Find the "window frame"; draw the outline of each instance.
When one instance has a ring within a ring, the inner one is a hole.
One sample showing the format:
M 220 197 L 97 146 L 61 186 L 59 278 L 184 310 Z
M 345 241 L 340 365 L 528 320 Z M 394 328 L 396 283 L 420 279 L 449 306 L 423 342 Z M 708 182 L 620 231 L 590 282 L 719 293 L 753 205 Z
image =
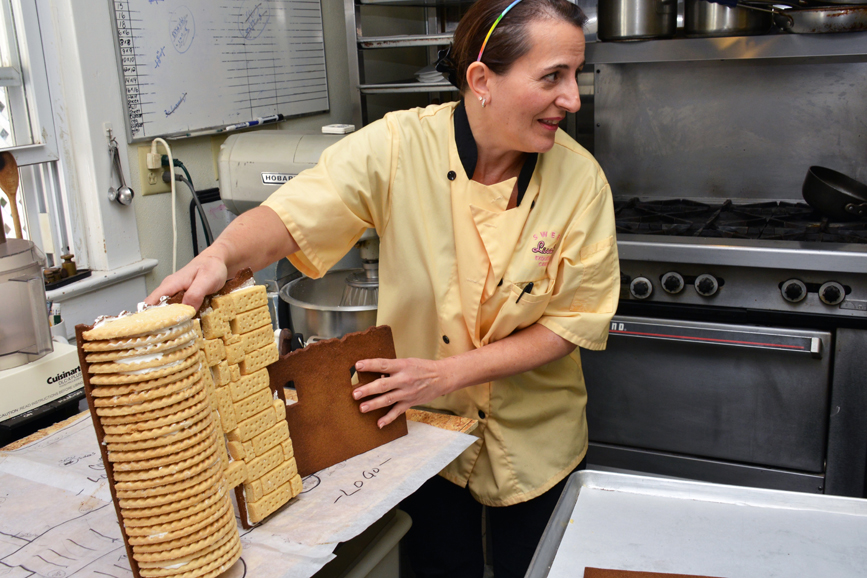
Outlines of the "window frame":
M 62 149 L 59 134 L 69 132 L 65 119 L 58 111 L 66 110 L 64 100 L 57 98 L 63 94 L 56 56 L 52 51 L 57 49 L 55 21 L 51 17 L 51 0 L 0 0 L 0 9 L 9 51 L 7 62 L 0 62 L 0 85 L 6 85 L 10 119 L 17 140 L 25 139 L 30 143 L 0 149 L 12 153 L 19 168 L 19 198 L 25 209 L 27 236 L 48 257 L 46 266 L 59 266 L 63 254 L 68 251 L 74 254 L 78 268 L 88 268 L 91 261 L 85 232 L 90 227 L 79 208 L 67 158 L 59 153 Z
M 23 2 L 19 0 L 2 0 L 2 6 L 7 37 L 15 41 L 10 43 L 10 60 L 20 62 L 21 70 L 10 64 L 0 67 L 0 86 L 13 87 L 20 86 L 24 91 L 10 91 L 10 106 L 13 119 L 20 120 L 22 113 L 29 122 L 29 130 L 33 144 L 21 145 L 4 149 L 11 152 L 19 166 L 27 166 L 59 160 L 55 126 L 41 31 L 36 2 Z

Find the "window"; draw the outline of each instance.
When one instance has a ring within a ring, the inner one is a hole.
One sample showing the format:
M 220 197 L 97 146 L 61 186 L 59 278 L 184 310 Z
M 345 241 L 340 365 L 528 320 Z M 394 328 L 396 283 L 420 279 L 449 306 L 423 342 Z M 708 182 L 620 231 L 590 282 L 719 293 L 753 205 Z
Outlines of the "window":
M 22 237 L 33 241 L 46 255 L 48 266 L 60 266 L 60 255 L 69 251 L 73 245 L 73 232 L 61 179 L 62 164 L 59 159 L 52 107 L 36 3 L 31 0 L 0 0 L 0 149 L 10 151 L 18 164 L 20 180 L 15 208 L 6 195 L 0 192 L 0 204 L 6 236 L 18 237 L 13 227 L 12 211 L 17 209 L 20 216 Z

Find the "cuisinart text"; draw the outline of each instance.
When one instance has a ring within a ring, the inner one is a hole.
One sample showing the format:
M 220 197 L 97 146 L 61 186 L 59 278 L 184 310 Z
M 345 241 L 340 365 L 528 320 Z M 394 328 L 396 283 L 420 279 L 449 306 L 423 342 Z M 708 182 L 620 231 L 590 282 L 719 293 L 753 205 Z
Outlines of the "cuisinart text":
M 80 367 L 76 367 L 72 370 L 66 371 L 57 374 L 57 375 L 47 378 L 46 383 L 49 384 L 60 383 L 64 384 L 68 382 L 72 381 L 79 377 L 81 371 Z

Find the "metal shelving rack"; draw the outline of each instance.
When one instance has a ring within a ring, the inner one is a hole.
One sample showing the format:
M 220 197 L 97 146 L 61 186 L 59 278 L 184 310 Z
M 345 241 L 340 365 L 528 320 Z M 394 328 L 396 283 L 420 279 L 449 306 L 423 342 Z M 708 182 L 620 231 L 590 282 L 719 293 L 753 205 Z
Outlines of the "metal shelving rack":
M 452 38 L 449 26 L 457 23 L 443 18 L 446 9 L 467 8 L 475 0 L 344 0 L 350 80 L 352 91 L 353 120 L 359 126 L 367 123 L 366 98 L 370 95 L 423 93 L 450 93 L 449 98 L 454 98 L 456 89 L 446 82 L 424 83 L 406 79 L 383 83 L 365 83 L 364 68 L 364 52 L 375 50 L 427 48 L 429 62 L 435 62 L 438 49 L 448 45 Z M 588 42 L 586 49 L 587 70 L 596 65 L 742 60 L 798 60 L 828 62 L 867 62 L 867 31 L 842 34 L 792 34 L 780 33 L 755 36 L 700 38 L 681 38 L 635 42 Z M 362 10 L 367 6 L 412 7 L 424 9 L 426 34 L 364 36 L 361 29 Z M 582 95 L 593 96 L 594 86 L 582 86 Z M 595 40 L 595 33 L 589 37 Z
M 423 48 L 427 48 L 428 63 L 435 62 L 438 50 L 448 45 L 452 39 L 452 33 L 446 30 L 457 22 L 448 20 L 448 15 L 471 5 L 474 0 L 344 0 L 349 68 L 352 99 L 353 122 L 360 127 L 367 123 L 367 97 L 372 95 L 395 94 L 412 94 L 427 93 L 432 97 L 438 94 L 448 93 L 448 98 L 455 98 L 457 91 L 449 82 L 424 83 L 411 79 L 399 79 L 390 82 L 376 83 L 365 82 L 364 55 L 366 51 Z M 421 8 L 424 12 L 426 34 L 402 34 L 386 36 L 364 36 L 361 25 L 363 9 L 370 6 L 402 8 Z

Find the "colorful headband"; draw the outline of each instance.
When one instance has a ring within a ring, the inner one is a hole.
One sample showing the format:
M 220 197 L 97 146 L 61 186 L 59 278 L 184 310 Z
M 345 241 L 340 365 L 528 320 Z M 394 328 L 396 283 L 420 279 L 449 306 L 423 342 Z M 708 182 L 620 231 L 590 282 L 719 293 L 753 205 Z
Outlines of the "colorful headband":
M 500 15 L 495 21 L 491 27 L 481 47 L 477 60 L 477 63 L 481 61 L 484 50 L 488 41 L 497 25 L 502 19 L 515 5 L 522 0 L 514 0 Z

